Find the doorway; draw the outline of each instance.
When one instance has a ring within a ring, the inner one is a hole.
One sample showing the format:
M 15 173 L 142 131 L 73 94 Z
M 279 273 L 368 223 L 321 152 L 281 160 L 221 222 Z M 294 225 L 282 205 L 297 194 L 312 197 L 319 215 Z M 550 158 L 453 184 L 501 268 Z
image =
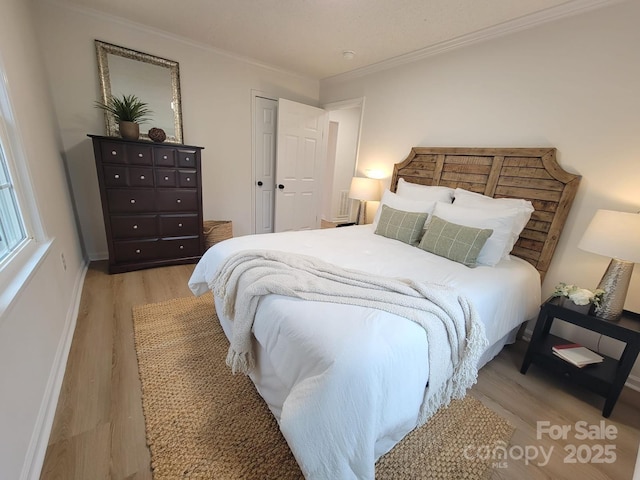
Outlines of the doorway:
M 261 233 L 318 228 L 322 219 L 334 222 L 348 220 L 351 202 L 348 198 L 348 188 L 356 167 L 364 98 L 328 104 L 322 109 L 283 99 L 276 99 L 253 91 L 252 96 L 252 109 L 253 115 L 252 136 L 253 173 L 252 178 L 252 223 L 255 233 Z

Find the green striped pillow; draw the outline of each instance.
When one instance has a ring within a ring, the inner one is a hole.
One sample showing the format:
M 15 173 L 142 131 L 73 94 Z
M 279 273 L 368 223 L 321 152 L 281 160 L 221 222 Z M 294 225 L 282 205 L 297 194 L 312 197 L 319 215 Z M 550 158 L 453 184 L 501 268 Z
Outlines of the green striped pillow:
M 493 232 L 493 229 L 483 229 L 466 226 L 448 222 L 436 216 L 433 215 L 420 242 L 419 248 L 470 267 L 475 267 L 477 258 L 482 248 Z
M 375 233 L 383 236 L 404 242 L 411 245 L 417 245 L 422 234 L 423 228 L 428 215 L 427 213 L 420 213 L 400 211 L 383 204 L 380 217 L 376 228 Z

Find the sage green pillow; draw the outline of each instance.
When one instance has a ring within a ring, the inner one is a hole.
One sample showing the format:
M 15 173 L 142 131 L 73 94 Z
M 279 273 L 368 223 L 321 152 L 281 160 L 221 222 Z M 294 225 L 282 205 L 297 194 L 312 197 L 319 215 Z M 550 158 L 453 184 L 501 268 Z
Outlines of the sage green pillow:
M 466 226 L 448 222 L 436 216 L 433 215 L 420 242 L 419 248 L 470 267 L 475 267 L 477 258 L 482 248 L 488 239 L 493 234 L 493 229 L 483 229 Z
M 423 228 L 428 215 L 427 213 L 422 213 L 408 212 L 394 209 L 384 204 L 381 207 L 381 214 L 376 228 L 375 233 L 383 236 L 404 242 L 411 245 L 417 245 L 422 234 Z

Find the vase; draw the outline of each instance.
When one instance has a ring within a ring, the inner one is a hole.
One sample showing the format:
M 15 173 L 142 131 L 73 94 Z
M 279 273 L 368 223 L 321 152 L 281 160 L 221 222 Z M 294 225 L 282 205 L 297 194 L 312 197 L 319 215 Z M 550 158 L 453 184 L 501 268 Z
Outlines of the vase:
M 120 121 L 119 126 L 120 134 L 123 139 L 130 140 L 139 140 L 139 126 L 137 123 L 128 121 Z

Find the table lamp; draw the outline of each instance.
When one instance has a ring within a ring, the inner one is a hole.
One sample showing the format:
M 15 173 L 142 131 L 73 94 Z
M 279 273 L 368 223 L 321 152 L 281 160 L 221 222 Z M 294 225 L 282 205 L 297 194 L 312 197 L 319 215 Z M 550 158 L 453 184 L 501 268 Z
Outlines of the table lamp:
M 597 210 L 578 245 L 579 249 L 612 258 L 597 288 L 604 290 L 605 294 L 601 303 L 595 310 L 596 315 L 610 321 L 617 321 L 622 313 L 634 265 L 640 261 L 640 214 L 605 210 Z
M 364 224 L 366 220 L 366 201 L 370 201 L 379 200 L 380 196 L 380 180 L 367 177 L 353 177 L 351 183 L 348 196 L 352 199 L 359 200 L 358 214 L 356 224 Z

